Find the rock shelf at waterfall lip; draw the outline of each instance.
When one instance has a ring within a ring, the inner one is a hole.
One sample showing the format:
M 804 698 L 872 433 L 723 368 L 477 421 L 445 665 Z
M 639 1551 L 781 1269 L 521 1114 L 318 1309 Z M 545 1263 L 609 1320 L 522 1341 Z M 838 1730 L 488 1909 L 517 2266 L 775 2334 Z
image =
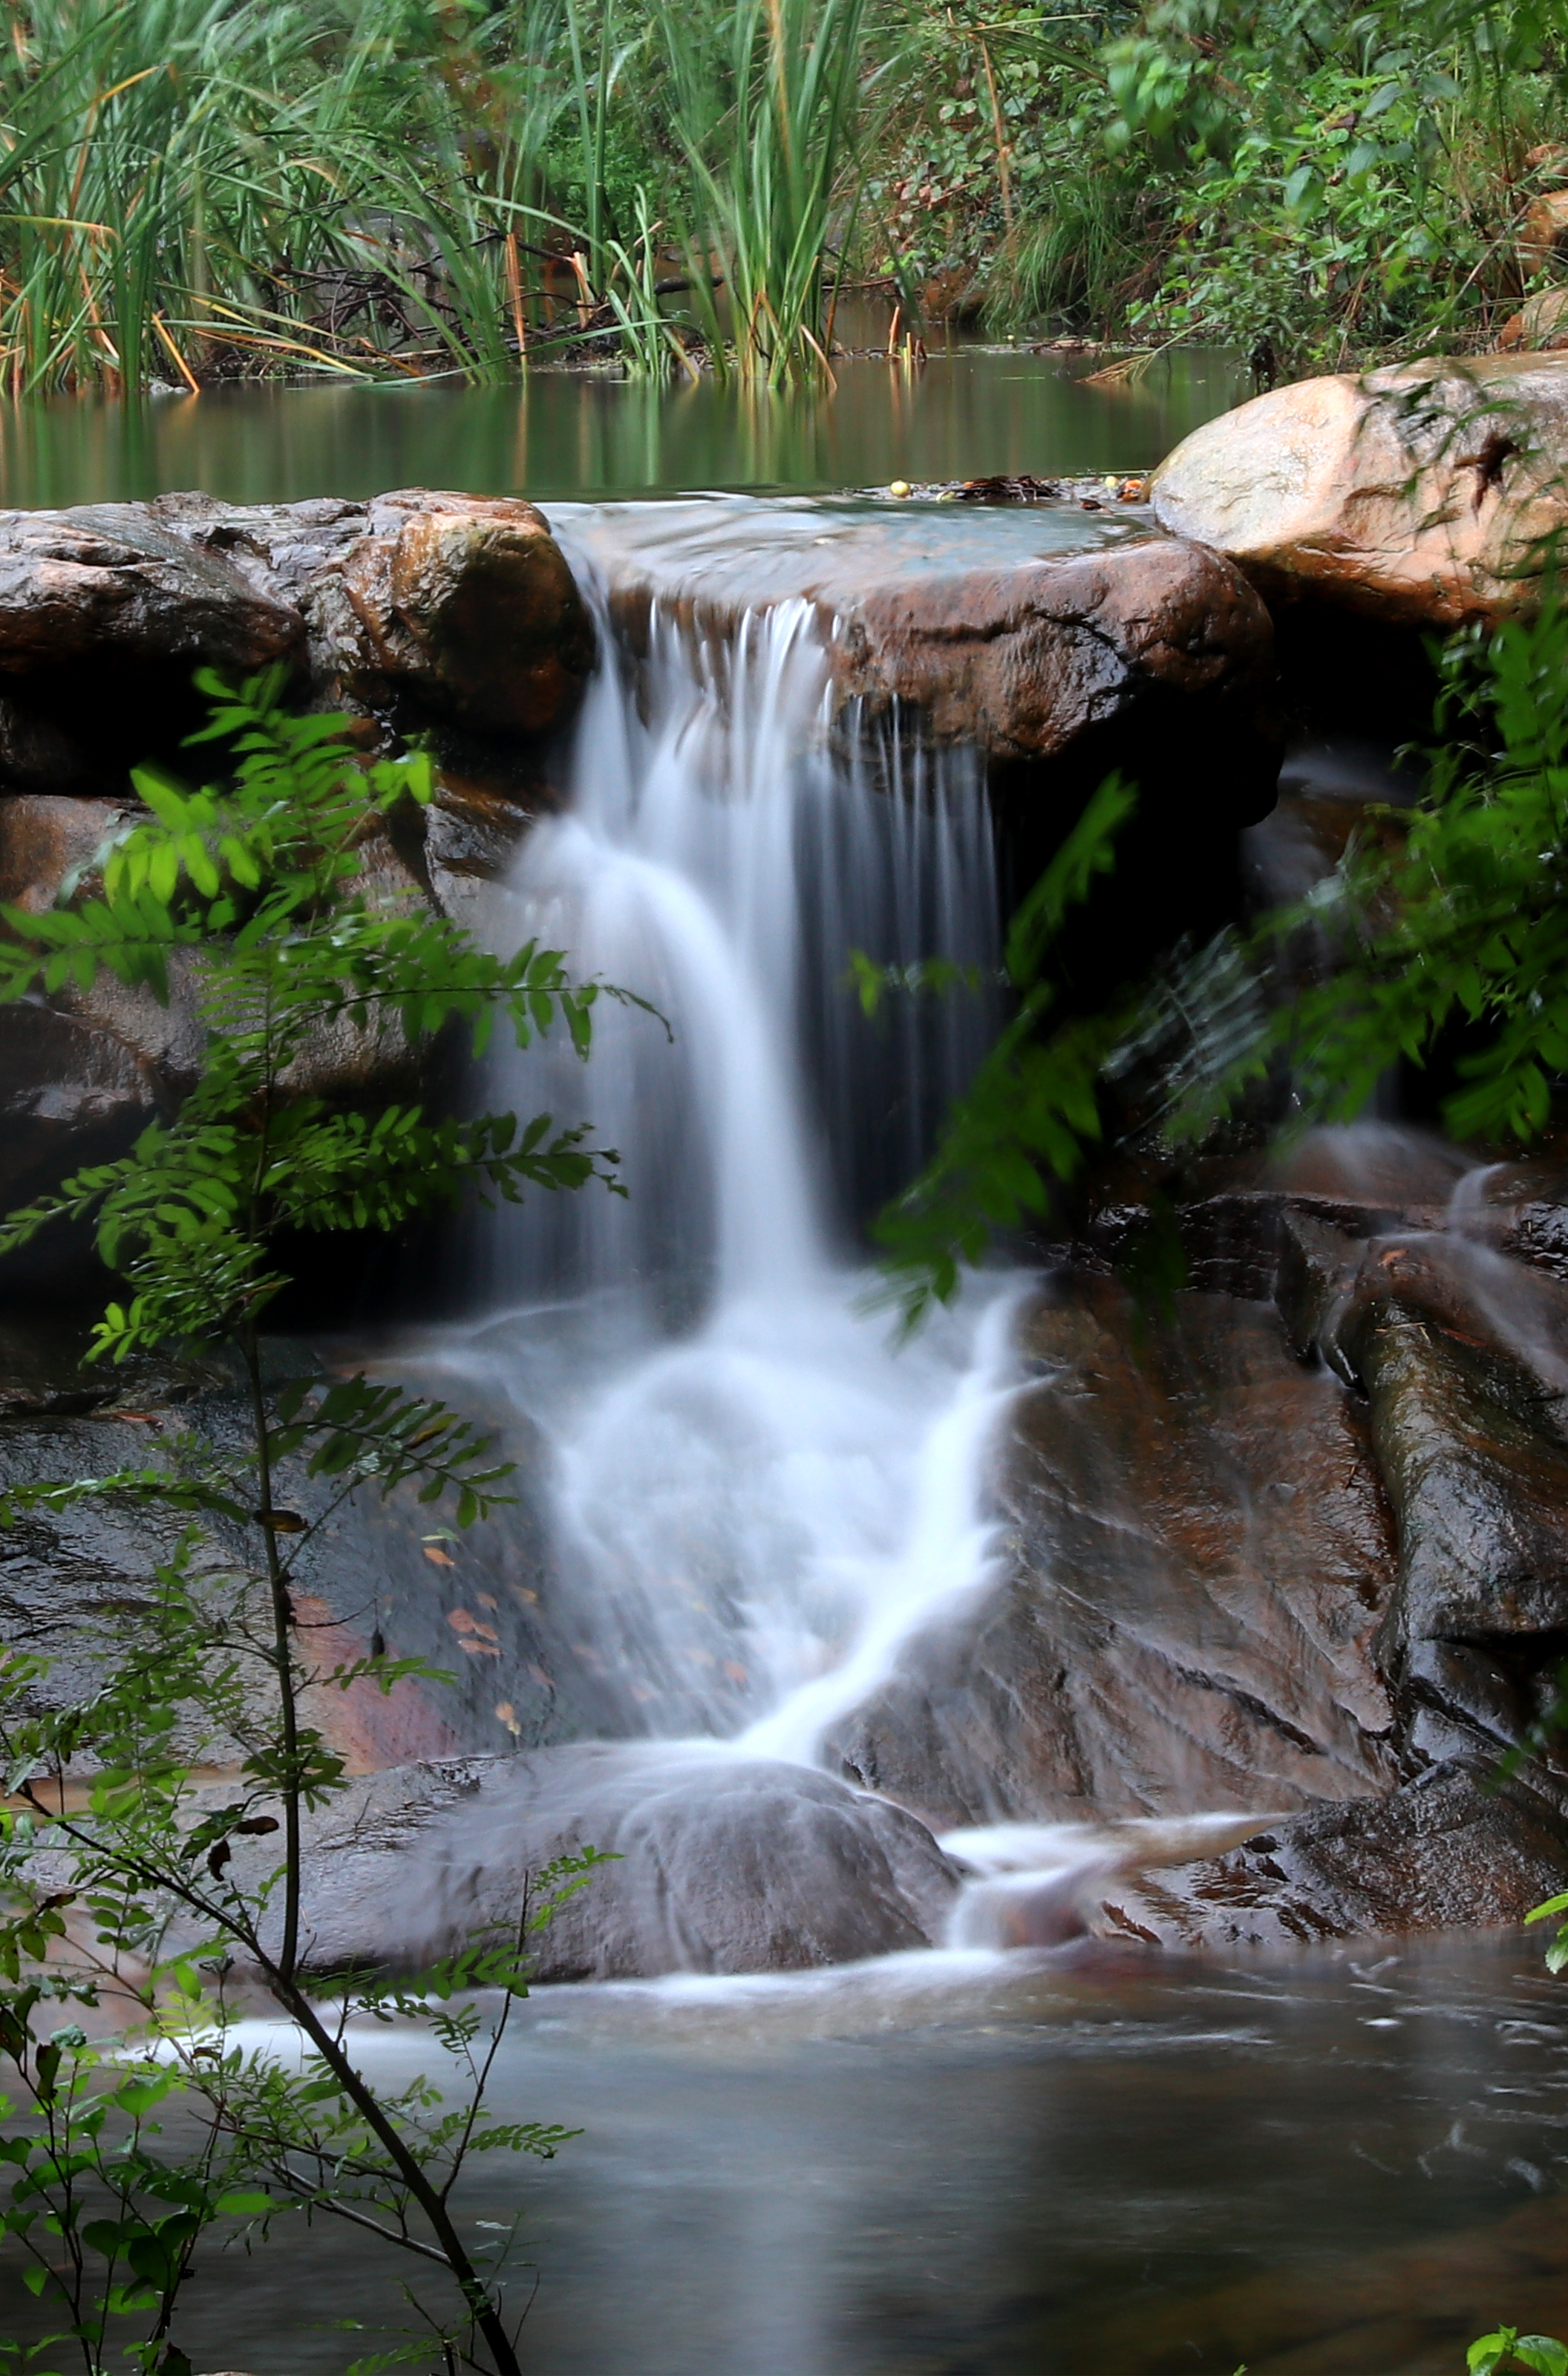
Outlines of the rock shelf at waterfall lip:
M 723 494 L 609 504 L 548 504 L 546 516 L 569 548 L 580 547 L 604 571 L 613 588 L 641 589 L 658 597 L 755 608 L 797 598 L 839 606 L 896 580 L 925 582 L 1020 570 L 1166 539 L 1145 506 L 1119 503 L 1096 481 L 1104 498 L 1101 509 L 1086 510 L 1079 500 L 1020 504 L 956 503 L 921 488 L 904 501 L 879 490 L 827 497 L 762 497 Z

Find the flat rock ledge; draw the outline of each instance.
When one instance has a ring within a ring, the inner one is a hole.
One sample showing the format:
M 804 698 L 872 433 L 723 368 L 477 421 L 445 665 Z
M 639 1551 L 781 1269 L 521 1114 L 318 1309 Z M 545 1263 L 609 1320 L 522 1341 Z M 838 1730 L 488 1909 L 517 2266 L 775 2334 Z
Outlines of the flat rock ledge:
M 1108 766 L 1158 748 L 1167 765 L 1147 782 L 1149 800 L 1179 798 L 1182 757 L 1202 753 L 1207 819 L 1231 826 L 1262 816 L 1273 803 L 1279 753 L 1273 628 L 1268 612 L 1243 572 L 1205 542 L 1162 533 L 1145 512 L 1085 518 L 1075 506 L 1039 505 L 1010 517 L 928 507 L 913 514 L 758 505 L 752 541 L 708 535 L 684 505 L 671 505 L 669 528 L 652 527 L 619 543 L 595 539 L 614 614 L 636 648 L 647 647 L 654 615 L 698 639 L 731 645 L 748 611 L 794 604 L 815 612 L 827 647 L 826 700 L 841 737 L 862 741 L 891 721 L 902 741 L 972 748 L 989 765 L 1027 767 L 1090 753 Z

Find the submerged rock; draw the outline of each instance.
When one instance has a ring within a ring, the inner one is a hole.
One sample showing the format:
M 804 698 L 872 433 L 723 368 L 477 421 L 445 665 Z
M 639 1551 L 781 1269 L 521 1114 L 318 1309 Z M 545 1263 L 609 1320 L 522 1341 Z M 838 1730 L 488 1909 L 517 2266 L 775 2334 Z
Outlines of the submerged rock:
M 588 1742 L 532 1754 L 402 1767 L 367 1779 L 319 1825 L 311 1854 L 304 1910 L 312 1967 L 327 1971 L 355 1962 L 418 1968 L 473 1936 L 515 1933 L 530 1879 L 555 1858 L 591 1846 L 614 1858 L 569 1900 L 542 1936 L 540 1976 L 547 1979 L 647 1978 L 679 1971 L 731 1974 L 809 1967 L 935 1943 L 958 1882 L 958 1871 L 916 1819 L 826 1775 L 779 1762 L 749 1760 L 718 1745 Z
M 1526 609 L 1538 598 L 1546 540 L 1568 519 L 1562 474 L 1568 460 L 1568 357 L 1521 354 L 1323 377 L 1276 389 L 1199 428 L 1177 447 L 1154 477 L 1153 515 L 1170 533 L 1218 547 L 1271 598 L 1310 593 L 1393 621 L 1447 626 Z

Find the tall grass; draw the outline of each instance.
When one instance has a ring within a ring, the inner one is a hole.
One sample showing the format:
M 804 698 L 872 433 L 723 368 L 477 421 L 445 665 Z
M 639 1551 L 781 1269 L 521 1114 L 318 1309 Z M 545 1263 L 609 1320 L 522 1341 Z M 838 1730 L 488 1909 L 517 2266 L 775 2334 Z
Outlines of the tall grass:
M 723 11 L 662 11 L 676 131 L 689 168 L 692 192 L 687 246 L 692 276 L 716 360 L 726 359 L 725 326 L 707 293 L 712 261 L 721 261 L 728 288 L 728 326 L 735 369 L 742 379 L 771 386 L 828 368 L 827 279 L 835 241 L 841 255 L 852 232 L 860 163 L 855 141 L 864 96 L 866 0 L 739 0 Z
M 844 277 L 885 276 L 908 310 L 927 280 L 985 291 L 991 318 L 1012 328 L 1045 315 L 1108 336 L 1212 336 L 1301 360 L 1484 335 L 1524 291 L 1514 233 L 1522 202 L 1550 171 L 1527 160 L 1564 126 L 1561 71 L 1525 0 L 1431 0 L 1417 29 L 1398 0 L 1314 0 L 1309 40 L 1296 0 L 1154 0 L 1134 18 L 1120 6 L 1047 12 L 1021 0 L 0 0 L 0 390 L 128 389 L 273 369 L 498 381 L 577 344 L 650 379 L 706 362 L 762 392 L 830 374 L 836 292 Z
M 303 12 L 235 6 L 232 0 L 39 0 L 26 16 L 13 12 L 10 42 L 0 49 L 0 101 L 6 140 L 0 173 L 0 371 L 13 391 L 95 382 L 113 388 L 190 370 L 181 340 L 222 329 L 225 306 L 254 326 L 267 317 L 270 260 L 310 246 L 323 207 L 279 99 L 251 73 L 258 50 L 267 53 L 270 82 L 297 71 L 311 33 Z M 192 319 L 192 298 L 203 305 L 205 319 Z

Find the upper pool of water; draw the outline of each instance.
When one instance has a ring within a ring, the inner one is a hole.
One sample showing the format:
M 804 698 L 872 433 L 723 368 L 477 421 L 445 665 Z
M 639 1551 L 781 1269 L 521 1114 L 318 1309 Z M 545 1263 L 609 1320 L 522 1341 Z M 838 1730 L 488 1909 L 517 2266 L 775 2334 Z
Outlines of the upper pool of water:
M 195 487 L 233 502 L 293 500 L 325 493 L 357 498 L 405 484 L 564 497 L 748 488 L 803 493 L 996 474 L 1131 470 L 1150 467 L 1189 431 L 1247 396 L 1251 383 L 1232 356 L 1198 349 L 1170 355 L 1134 386 L 1087 386 L 1085 362 L 1022 350 L 956 347 L 913 372 L 865 358 L 841 363 L 836 391 L 757 397 L 709 383 L 664 388 L 607 378 L 540 374 L 522 385 L 480 389 L 410 385 L 232 388 L 125 405 L 81 398 L 8 408 L 0 416 L 0 504 L 26 507 L 129 499 Z

